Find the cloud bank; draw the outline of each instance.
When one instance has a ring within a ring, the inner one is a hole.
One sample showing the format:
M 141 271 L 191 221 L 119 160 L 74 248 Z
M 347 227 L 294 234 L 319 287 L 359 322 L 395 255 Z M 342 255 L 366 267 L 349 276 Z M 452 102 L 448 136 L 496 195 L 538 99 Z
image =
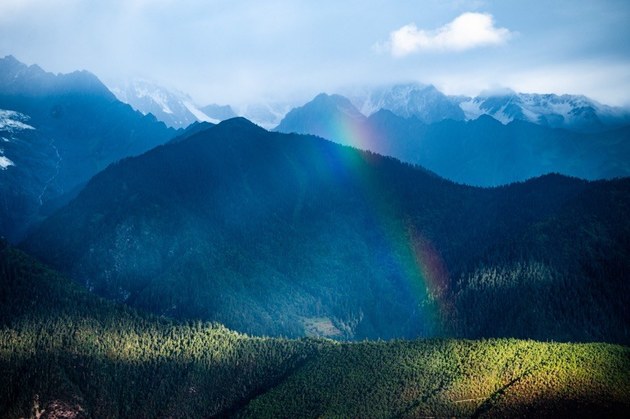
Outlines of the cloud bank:
M 311 1 L 275 0 L 107 0 L 0 0 L 0 57 L 10 54 L 28 64 L 38 64 L 47 71 L 67 73 L 82 69 L 93 72 L 107 84 L 120 84 L 129 78 L 144 78 L 190 94 L 197 103 L 227 103 L 238 106 L 271 100 L 304 102 L 322 91 L 335 92 L 349 85 L 377 85 L 410 81 L 434 84 L 450 94 L 477 95 L 481 90 L 497 84 L 521 91 L 551 93 L 580 93 L 610 105 L 630 105 L 630 0 L 502 1 L 476 0 L 410 0 L 393 2 L 382 0 Z
M 419 29 L 412 23 L 391 32 L 386 48 L 394 57 L 402 57 L 407 55 L 424 51 L 461 51 L 486 46 L 504 44 L 513 34 L 506 28 L 499 28 L 495 27 L 493 16 L 485 13 L 474 13 L 470 12 L 462 14 L 449 23 L 435 30 L 429 30 Z

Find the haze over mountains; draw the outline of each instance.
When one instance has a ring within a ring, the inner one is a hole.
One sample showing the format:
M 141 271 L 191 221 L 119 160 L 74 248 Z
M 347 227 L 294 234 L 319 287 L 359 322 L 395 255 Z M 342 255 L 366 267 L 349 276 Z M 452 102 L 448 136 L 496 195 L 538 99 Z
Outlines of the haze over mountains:
M 228 105 L 208 104 L 204 106 L 196 105 L 191 97 L 185 93 L 174 91 L 144 79 L 133 79 L 118 85 L 112 85 L 111 89 L 118 99 L 128 104 L 145 115 L 151 113 L 158 119 L 173 128 L 184 128 L 195 122 L 208 122 L 215 123 L 238 116 L 242 116 L 267 129 L 277 126 L 286 113 L 292 108 L 291 104 L 284 102 L 260 102 L 234 107 Z
M 147 80 L 139 79 L 135 79 L 119 86 L 112 87 L 111 90 L 119 100 L 130 105 L 135 109 L 146 115 L 150 113 L 170 127 L 177 128 L 185 128 L 195 122 L 211 122 L 215 123 L 220 121 L 205 113 L 193 104 L 193 99 L 184 93 L 171 91 Z
M 508 89 L 499 89 L 495 91 L 483 92 L 476 97 L 458 96 L 448 96 L 442 93 L 433 86 L 414 83 L 408 83 L 369 89 L 348 90 L 347 96 L 351 101 L 365 116 L 370 116 L 380 110 L 384 109 L 404 118 L 415 117 L 422 122 L 429 124 L 448 119 L 457 121 L 464 120 L 473 120 L 483 115 L 489 115 L 504 124 L 517 120 L 525 121 L 554 128 L 564 128 L 576 131 L 595 131 L 615 128 L 626 125 L 630 122 L 630 113 L 627 109 L 607 106 L 580 95 L 532 94 L 518 93 Z

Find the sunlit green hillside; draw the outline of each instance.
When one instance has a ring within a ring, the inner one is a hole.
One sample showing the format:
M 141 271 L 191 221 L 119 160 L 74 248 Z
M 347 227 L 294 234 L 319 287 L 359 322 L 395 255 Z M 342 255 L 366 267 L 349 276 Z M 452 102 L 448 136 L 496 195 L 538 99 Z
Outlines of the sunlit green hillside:
M 249 337 L 229 331 L 222 326 L 195 322 L 181 323 L 137 313 L 131 309 L 96 298 L 24 254 L 3 244 L 0 253 L 0 357 L 0 417 L 9 418 L 66 414 L 70 417 L 207 417 L 218 416 L 273 417 L 382 417 L 543 415 L 622 416 L 630 407 L 630 348 L 606 344 L 566 344 L 513 340 L 433 340 L 345 343 L 311 339 L 293 340 Z

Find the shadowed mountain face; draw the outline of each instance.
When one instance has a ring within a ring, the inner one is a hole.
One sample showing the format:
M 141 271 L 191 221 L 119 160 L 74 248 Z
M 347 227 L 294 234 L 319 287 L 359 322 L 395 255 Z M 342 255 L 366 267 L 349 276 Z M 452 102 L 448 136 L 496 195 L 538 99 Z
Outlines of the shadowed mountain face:
M 590 183 L 555 175 L 496 189 L 481 189 L 456 185 L 419 168 L 388 158 L 327 142 L 315 137 L 268 132 L 239 117 L 113 165 L 93 178 L 76 199 L 45 222 L 24 244 L 25 248 L 70 275 L 95 293 L 167 316 L 215 320 L 247 333 L 296 336 L 315 335 L 354 339 L 445 335 L 470 337 L 511 336 L 541 339 L 628 341 L 628 263 L 630 253 L 627 209 L 630 203 L 630 183 L 626 180 Z
M 420 165 L 446 178 L 459 183 L 480 186 L 495 186 L 520 181 L 554 172 L 592 180 L 626 176 L 630 175 L 630 127 L 595 133 L 582 133 L 552 128 L 516 119 L 506 125 L 487 115 L 471 121 L 443 120 L 435 123 L 427 124 L 415 117 L 404 118 L 383 108 L 366 118 L 346 99 L 341 96 L 319 95 L 311 102 L 290 112 L 278 126 L 277 131 L 317 135 L 341 143 L 395 157 L 407 162 Z
M 92 176 L 120 158 L 138 154 L 166 141 L 176 133 L 151 116 L 144 116 L 117 100 L 95 76 L 85 71 L 56 75 L 46 72 L 37 66 L 27 66 L 9 56 L 0 60 L 0 131 L 2 156 L 10 161 L 0 172 L 0 234 L 13 241 L 19 240 L 28 228 L 67 195 L 71 195 Z

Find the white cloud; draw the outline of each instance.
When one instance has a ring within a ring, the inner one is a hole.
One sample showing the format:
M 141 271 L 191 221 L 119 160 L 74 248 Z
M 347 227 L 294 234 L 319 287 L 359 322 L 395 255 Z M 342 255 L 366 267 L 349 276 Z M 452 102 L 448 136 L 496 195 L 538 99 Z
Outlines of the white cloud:
M 449 23 L 435 30 L 418 29 L 414 24 L 408 24 L 391 33 L 389 41 L 386 45 L 386 49 L 390 51 L 393 56 L 400 57 L 422 51 L 460 51 L 488 45 L 497 45 L 505 43 L 510 37 L 511 33 L 508 29 L 495 27 L 493 18 L 491 14 L 467 12 L 462 14 Z

